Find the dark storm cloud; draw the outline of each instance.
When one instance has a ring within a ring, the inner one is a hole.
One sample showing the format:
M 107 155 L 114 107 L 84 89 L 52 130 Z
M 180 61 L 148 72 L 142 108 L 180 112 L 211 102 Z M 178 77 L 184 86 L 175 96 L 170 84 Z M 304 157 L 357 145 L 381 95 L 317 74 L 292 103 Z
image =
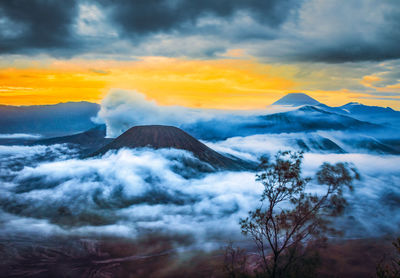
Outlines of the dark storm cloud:
M 144 41 L 147 36 L 156 33 L 168 33 L 175 32 L 188 34 L 201 33 L 205 30 L 195 30 L 195 24 L 199 18 L 209 15 L 218 18 L 230 17 L 239 11 L 245 11 L 249 13 L 261 23 L 274 28 L 284 22 L 291 10 L 299 1 L 288 0 L 254 1 L 231 0 L 213 1 L 171 1 L 163 0 L 141 1 L 113 1 L 109 0 L 97 1 L 90 1 L 13 0 L 0 2 L 0 53 L 15 53 L 19 54 L 44 53 L 57 56 L 68 56 L 92 51 L 97 47 L 93 45 L 93 37 L 81 36 L 77 30 L 77 23 L 81 5 L 87 5 L 98 8 L 106 16 L 106 20 L 110 20 L 111 28 L 115 28 L 121 38 L 128 38 L 136 44 Z M 223 47 L 215 46 L 213 50 L 207 49 L 205 55 L 212 55 L 217 51 L 224 51 Z M 102 42 L 109 45 L 116 42 L 103 38 Z M 91 19 L 85 18 L 83 24 L 87 24 Z M 102 26 L 97 26 L 100 30 Z
M 304 3 L 299 11 L 299 16 L 297 20 L 288 23 L 286 27 L 288 32 L 283 35 L 271 46 L 264 47 L 260 46 L 259 56 L 264 56 L 272 50 L 281 59 L 286 60 L 335 63 L 369 61 L 381 61 L 400 58 L 400 6 L 400 1 L 387 1 L 364 0 L 339 1 L 335 2 L 331 1 L 312 0 Z
M 353 37 L 344 36 L 340 38 L 330 46 L 325 46 L 318 48 L 309 48 L 304 54 L 300 53 L 298 54 L 302 60 L 308 60 L 332 62 L 365 61 L 380 61 L 400 58 L 400 2 L 396 1 L 392 1 L 389 8 L 381 10 L 382 22 L 376 25 L 374 29 L 370 30 L 366 26 L 365 34 L 361 35 L 358 30 L 364 27 L 357 21 L 353 22 L 354 25 L 359 25 L 354 32 Z M 374 5 L 368 7 L 373 15 Z M 348 28 L 354 28 L 349 24 Z M 387 3 L 387 1 L 382 1 L 383 3 Z
M 10 1 L 0 1 L 0 53 L 24 53 L 36 50 L 41 50 L 52 53 L 55 50 L 76 48 L 78 43 L 73 37 L 71 26 L 77 13 L 77 1 L 73 0 L 69 1 L 33 0 L 10 0 Z
M 390 38 L 387 30 L 382 30 L 383 32 L 377 36 L 377 38 L 373 41 L 369 42 L 365 40 L 356 38 L 350 41 L 345 38 L 341 41 L 337 41 L 331 45 L 320 45 L 317 43 L 313 46 L 309 47 L 312 43 L 305 45 L 296 52 L 286 57 L 290 60 L 316 62 L 339 63 L 345 62 L 380 61 L 395 59 L 400 58 L 400 34 L 398 31 L 394 32 Z
M 71 56 L 84 54 L 93 57 L 104 57 L 101 55 L 120 55 L 124 57 L 155 55 L 168 56 L 187 56 L 192 58 L 217 57 L 230 49 L 240 48 L 251 55 L 269 61 L 305 61 L 334 63 L 368 61 L 381 61 L 400 58 L 400 1 L 354 0 L 349 1 L 293 0 L 251 0 L 207 0 L 199 1 L 177 0 L 121 1 L 105 0 L 46 1 L 42 0 L 11 0 L 0 2 L 0 53 L 32 54 L 43 53 L 55 56 Z
M 288 58 L 300 61 L 321 62 L 334 63 L 350 62 L 369 61 L 380 61 L 400 58 L 400 50 L 398 46 L 400 44 L 400 40 L 394 40 L 386 45 L 381 45 L 380 43 L 370 44 L 357 41 L 351 42 L 342 42 L 335 47 L 331 48 L 311 49 L 307 49 L 302 53 L 298 53 Z
M 209 15 L 220 18 L 231 17 L 239 11 L 249 12 L 253 16 L 259 21 L 268 26 L 276 27 L 285 21 L 292 9 L 299 5 L 302 1 L 286 0 L 255 0 L 251 1 L 235 0 L 221 0 L 217 1 L 213 0 L 194 1 L 168 0 L 132 1 L 125 0 L 119 1 L 105 0 L 101 2 L 104 7 L 111 9 L 111 13 L 114 21 L 122 27 L 126 35 L 139 34 L 146 34 L 153 32 L 166 32 L 182 28 L 186 25 L 193 26 L 200 17 Z

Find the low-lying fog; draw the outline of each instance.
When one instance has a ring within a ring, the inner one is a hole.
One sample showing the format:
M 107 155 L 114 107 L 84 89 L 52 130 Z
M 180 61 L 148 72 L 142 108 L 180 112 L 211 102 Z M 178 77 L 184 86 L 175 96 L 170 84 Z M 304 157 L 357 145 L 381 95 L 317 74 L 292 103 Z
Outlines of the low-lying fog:
M 195 173 L 181 165 L 182 158 L 195 159 L 186 151 L 139 149 L 135 150 L 123 149 L 117 152 L 110 152 L 99 158 L 78 159 L 78 152 L 63 145 L 47 146 L 0 146 L 0 226 L 2 235 L 21 233 L 48 235 L 113 236 L 136 238 L 145 233 L 153 232 L 162 234 L 188 236 L 205 248 L 215 247 L 218 242 L 225 244 L 228 239 L 240 240 L 239 218 L 246 216 L 248 211 L 257 206 L 262 187 L 255 179 L 255 172 L 235 172 Z M 349 206 L 345 215 L 336 222 L 344 229 L 346 238 L 378 236 L 398 232 L 400 220 L 400 156 L 353 153 L 337 154 L 305 153 L 303 174 L 311 177 L 325 160 L 332 163 L 340 161 L 353 162 L 361 175 L 361 180 L 356 182 L 354 194 L 348 194 Z M 253 160 L 264 154 L 274 155 L 277 150 L 291 149 L 277 138 L 277 134 L 233 138 L 208 145 L 216 150 Z

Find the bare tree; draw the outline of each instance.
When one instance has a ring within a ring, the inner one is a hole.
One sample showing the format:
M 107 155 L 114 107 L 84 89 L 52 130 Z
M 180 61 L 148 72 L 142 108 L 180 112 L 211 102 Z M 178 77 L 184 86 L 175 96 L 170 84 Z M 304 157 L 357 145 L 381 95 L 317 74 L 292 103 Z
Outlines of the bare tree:
M 257 210 L 249 212 L 249 217 L 240 221 L 242 233 L 253 238 L 261 257 L 261 267 L 266 277 L 288 277 L 288 273 L 296 260 L 301 258 L 308 246 L 325 237 L 327 232 L 336 232 L 329 225 L 333 217 L 342 213 L 346 203 L 343 193 L 346 188 L 353 190 L 352 184 L 354 179 L 359 179 L 359 175 L 355 169 L 346 163 L 338 163 L 334 165 L 326 163 L 321 165 L 316 175 L 317 184 L 325 186 L 317 189 L 323 193 L 309 193 L 306 189 L 312 178 L 303 178 L 301 174 L 302 153 L 294 153 L 288 151 L 277 153 L 273 162 L 263 157 L 260 166 L 260 173 L 255 177 L 265 186 L 260 200 L 261 204 Z

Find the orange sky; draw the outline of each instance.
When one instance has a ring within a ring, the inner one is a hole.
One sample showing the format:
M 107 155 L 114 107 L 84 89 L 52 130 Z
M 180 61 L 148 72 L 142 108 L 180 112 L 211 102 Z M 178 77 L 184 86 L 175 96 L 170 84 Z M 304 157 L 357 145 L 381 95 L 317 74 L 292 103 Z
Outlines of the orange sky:
M 260 63 L 250 58 L 243 59 L 191 60 L 176 58 L 154 57 L 144 57 L 136 61 L 92 60 L 75 59 L 71 60 L 25 61 L 0 66 L 0 103 L 14 105 L 51 104 L 60 102 L 84 100 L 94 102 L 99 102 L 109 90 L 115 88 L 139 91 L 162 105 L 180 105 L 191 107 L 242 109 L 262 108 L 270 104 L 289 92 L 304 92 L 324 103 L 330 105 L 341 105 L 351 101 L 357 101 L 371 105 L 390 106 L 396 109 L 400 108 L 399 101 L 369 99 L 362 99 L 368 95 L 345 89 L 336 90 L 306 89 L 312 81 L 296 77 L 298 70 L 297 65 L 272 65 Z M 370 77 L 366 76 L 358 81 L 366 87 L 372 88 L 375 81 L 379 81 L 378 77 Z

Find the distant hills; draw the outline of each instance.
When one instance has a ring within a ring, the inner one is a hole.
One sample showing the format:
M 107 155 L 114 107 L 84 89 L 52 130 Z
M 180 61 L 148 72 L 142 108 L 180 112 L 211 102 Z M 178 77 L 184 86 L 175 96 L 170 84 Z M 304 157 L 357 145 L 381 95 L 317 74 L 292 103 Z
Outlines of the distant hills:
M 74 146 L 79 148 L 82 156 L 85 156 L 91 154 L 112 141 L 112 138 L 106 138 L 106 125 L 100 125 L 95 127 L 84 132 L 71 135 L 42 139 L 34 141 L 31 141 L 27 144 L 34 145 L 42 145 L 65 144 L 70 144 Z
M 302 137 L 289 142 L 291 146 L 295 146 L 306 151 L 325 151 L 339 153 L 349 151 L 365 150 L 383 153 L 400 154 L 400 112 L 387 107 L 369 106 L 354 102 L 338 107 L 331 107 L 319 102 L 303 93 L 293 93 L 287 95 L 275 102 L 272 106 L 283 107 L 283 112 L 276 113 L 266 110 L 265 115 L 225 114 L 203 120 L 198 120 L 188 124 L 176 125 L 200 140 L 217 141 L 237 136 L 247 136 L 259 134 L 282 134 L 301 133 Z M 106 149 L 117 149 L 121 146 L 132 147 L 145 147 L 139 142 L 145 142 L 154 148 L 170 147 L 188 150 L 195 154 L 195 149 L 191 150 L 189 142 L 194 141 L 175 130 L 169 129 L 161 136 L 162 132 L 153 126 L 152 131 L 159 136 L 157 142 L 149 137 L 145 140 L 138 135 L 137 128 L 111 144 L 112 139 L 105 138 L 106 132 L 105 126 L 98 126 L 90 120 L 96 116 L 100 108 L 98 104 L 83 102 L 53 104 L 51 105 L 29 106 L 8 106 L 0 105 L 0 134 L 40 134 L 45 138 L 38 140 L 33 137 L 19 138 L 3 136 L 0 140 L 0 144 L 42 144 L 46 145 L 64 143 L 78 146 L 84 156 L 99 150 L 99 153 L 104 153 Z M 337 131 L 340 138 L 315 135 L 319 131 Z M 191 137 L 196 141 L 196 150 L 204 149 L 205 145 Z M 146 136 L 146 130 L 141 128 L 140 133 Z M 218 161 L 216 153 L 211 160 Z M 208 160 L 197 154 L 199 159 Z M 178 137 L 184 141 L 178 142 Z
M 380 126 L 371 123 L 358 120 L 348 116 L 326 111 L 316 106 L 307 106 L 309 105 L 300 107 L 296 110 L 282 113 L 278 113 L 264 116 L 261 116 L 264 123 L 262 127 L 270 132 L 273 131 L 277 133 L 282 132 L 299 132 L 304 131 L 327 130 L 343 130 L 350 129 L 355 130 L 379 128 Z
M 0 133 L 4 134 L 21 133 L 40 134 L 47 137 L 67 135 L 80 132 L 85 131 L 96 126 L 96 124 L 91 121 L 91 118 L 96 116 L 101 107 L 97 104 L 88 102 L 70 102 L 66 103 L 61 103 L 53 105 L 16 106 L 0 105 Z
M 349 103 L 338 107 L 330 107 L 326 105 L 322 104 L 318 105 L 323 109 L 336 113 L 349 116 L 359 120 L 366 121 L 387 126 L 392 127 L 400 128 L 400 111 L 396 111 L 389 107 L 369 106 L 354 102 Z
M 237 136 L 247 136 L 256 134 L 287 133 L 302 132 L 306 133 L 320 130 L 327 131 L 338 131 L 365 132 L 370 133 L 380 131 L 386 128 L 382 125 L 356 119 L 347 114 L 338 113 L 324 109 L 318 105 L 317 106 L 303 105 L 289 111 L 264 115 L 243 116 L 239 116 L 228 118 L 214 119 L 210 121 L 198 122 L 194 125 L 183 126 L 183 128 L 198 138 L 206 140 L 215 141 Z
M 350 103 L 337 107 L 331 107 L 323 104 L 303 93 L 290 93 L 273 103 L 272 106 L 286 106 L 291 107 L 290 111 L 260 116 L 234 116 L 222 120 L 216 119 L 201 121 L 188 125 L 183 124 L 179 126 L 193 134 L 198 138 L 209 140 L 217 140 L 230 137 L 260 133 L 307 131 L 316 130 L 333 130 L 360 129 L 365 128 L 370 129 L 382 125 L 390 127 L 400 128 L 400 112 L 387 107 L 369 106 L 356 103 Z M 12 106 L 0 105 L 0 134 L 13 134 L 17 133 L 30 134 L 39 134 L 46 137 L 64 136 L 86 131 L 97 126 L 91 119 L 95 117 L 100 109 L 98 104 L 86 102 L 71 102 L 52 105 L 24 106 Z M 210 131 L 210 125 L 212 129 L 219 127 L 217 131 Z
M 273 107 L 278 105 L 285 106 L 297 107 L 304 106 L 315 106 L 321 109 L 326 111 L 343 115 L 349 116 L 361 121 L 365 121 L 377 124 L 381 124 L 394 127 L 400 128 L 400 111 L 396 111 L 389 107 L 370 106 L 361 104 L 356 102 L 351 102 L 339 107 L 331 107 L 319 102 L 313 98 L 303 93 L 290 93 L 288 94 L 272 104 Z

